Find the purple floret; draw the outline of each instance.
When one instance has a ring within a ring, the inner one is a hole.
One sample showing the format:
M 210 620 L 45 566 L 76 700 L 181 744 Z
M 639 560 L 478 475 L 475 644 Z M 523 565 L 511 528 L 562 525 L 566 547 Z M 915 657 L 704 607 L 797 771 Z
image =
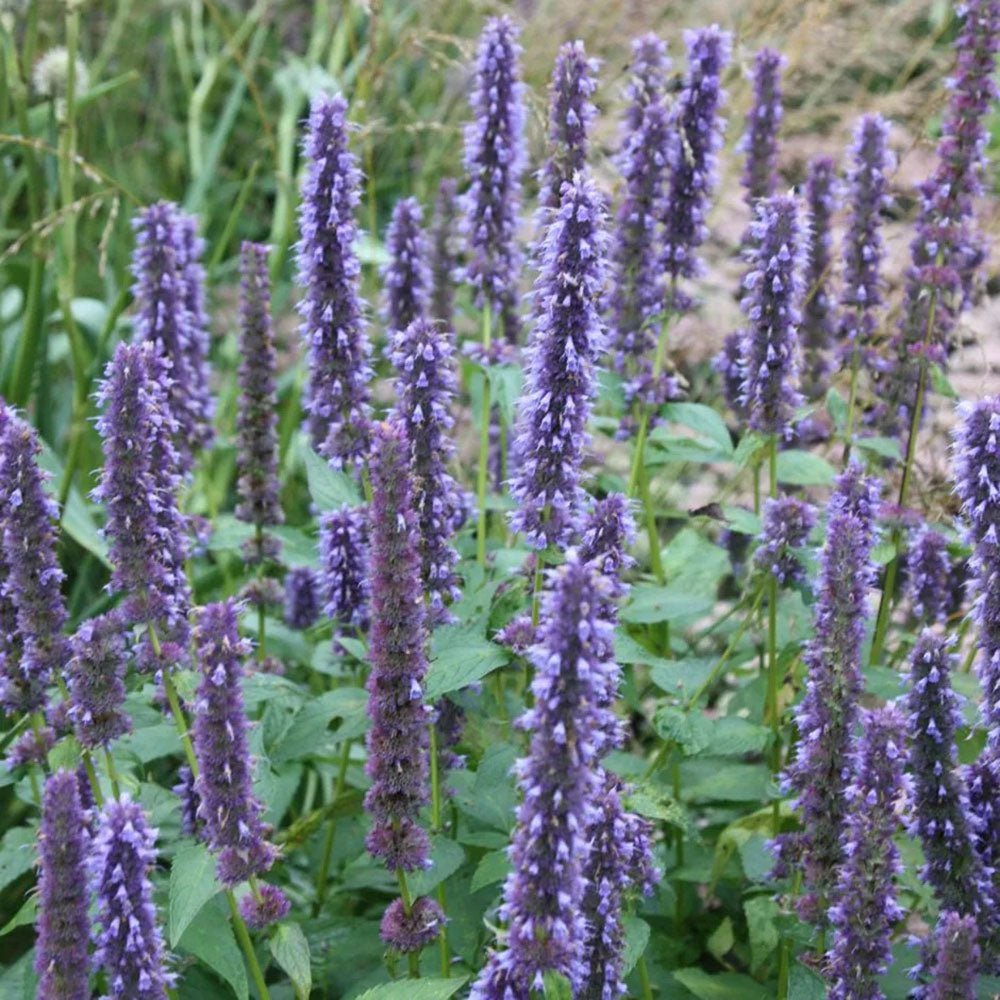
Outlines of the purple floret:
M 781 587 L 804 582 L 805 574 L 799 551 L 804 545 L 815 524 L 816 517 L 815 510 L 810 504 L 793 497 L 780 497 L 766 500 L 763 512 L 763 527 L 753 559 L 755 567 L 772 575 Z
M 389 259 L 382 271 L 382 276 L 386 299 L 384 315 L 386 328 L 390 336 L 406 329 L 417 319 L 425 319 L 428 313 L 431 282 L 427 241 L 423 229 L 423 211 L 415 198 L 404 198 L 396 203 L 386 238 L 386 247 Z
M 72 655 L 66 670 L 70 702 L 69 712 L 77 739 L 86 748 L 107 747 L 113 740 L 131 730 L 131 720 L 123 708 L 126 696 L 125 677 L 127 666 L 127 650 L 123 626 L 119 615 L 113 611 L 80 624 L 71 643 Z

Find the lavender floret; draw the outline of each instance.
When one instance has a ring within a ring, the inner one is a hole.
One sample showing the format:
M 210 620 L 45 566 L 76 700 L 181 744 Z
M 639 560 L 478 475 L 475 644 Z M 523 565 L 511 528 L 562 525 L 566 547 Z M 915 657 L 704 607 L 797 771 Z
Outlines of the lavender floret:
M 949 600 L 949 580 L 952 568 L 945 537 L 925 525 L 914 533 L 906 561 L 907 577 L 907 591 L 913 613 L 918 620 L 930 623 L 941 621 L 947 616 L 947 607 Z
M 809 504 L 796 498 L 787 496 L 766 500 L 763 513 L 763 528 L 753 560 L 756 568 L 773 575 L 779 586 L 787 586 L 804 582 L 805 574 L 799 551 L 804 545 L 815 524 L 815 509 Z
M 126 691 L 124 680 L 127 666 L 127 652 L 124 631 L 119 615 L 114 611 L 82 623 L 71 641 L 72 656 L 66 669 L 70 701 L 70 715 L 76 735 L 82 746 L 92 749 L 108 746 L 114 739 L 132 730 L 131 720 L 124 710 Z
M 324 614 L 335 623 L 335 632 L 351 629 L 362 632 L 367 628 L 369 611 L 368 546 L 368 529 L 365 509 L 344 506 L 339 510 L 323 515 L 320 521 L 320 545 L 322 588 L 325 597 Z
M 390 335 L 406 329 L 416 320 L 427 318 L 429 304 L 428 297 L 431 281 L 428 263 L 428 248 L 423 228 L 423 211 L 415 198 L 404 198 L 395 205 L 386 239 L 386 248 L 390 259 L 381 272 L 386 292 L 385 323 Z
M 317 574 L 310 567 L 295 567 L 290 569 L 285 578 L 284 601 L 284 620 L 292 628 L 302 630 L 308 629 L 318 620 L 320 612 L 320 582 Z

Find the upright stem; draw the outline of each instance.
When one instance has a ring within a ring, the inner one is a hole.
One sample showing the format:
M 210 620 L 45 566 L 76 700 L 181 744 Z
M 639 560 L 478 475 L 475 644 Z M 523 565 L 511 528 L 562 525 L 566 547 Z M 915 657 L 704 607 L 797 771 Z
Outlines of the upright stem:
M 771 757 L 771 775 L 776 779 L 780 769 L 781 756 L 780 735 L 780 723 L 778 706 L 779 670 L 777 651 L 777 608 L 778 592 L 777 581 L 774 575 L 770 574 L 768 580 L 768 673 L 767 710 L 770 722 L 772 738 Z M 768 456 L 769 478 L 769 496 L 773 499 L 777 497 L 778 488 L 777 469 L 777 438 L 773 437 L 770 443 Z M 780 804 L 776 799 L 773 805 L 774 832 L 777 836 L 780 820 Z
M 477 504 L 478 510 L 477 533 L 477 561 L 480 566 L 485 566 L 487 525 L 486 504 L 489 461 L 489 436 L 491 416 L 491 392 L 488 367 L 488 360 L 491 343 L 491 309 L 489 305 L 484 305 L 482 317 L 483 375 L 479 460 L 477 479 Z
M 649 548 L 650 567 L 658 583 L 664 583 L 665 577 L 660 549 L 660 542 L 656 522 L 656 513 L 652 500 L 647 469 L 643 462 L 639 469 L 639 492 L 642 504 L 647 533 Z
M 642 1000 L 653 1000 L 653 994 L 645 955 L 643 954 L 638 960 L 636 966 L 636 970 L 639 977 L 642 994 Z
M 409 916 L 412 910 L 412 896 L 409 890 L 405 872 L 401 868 L 397 868 L 396 873 L 405 914 Z M 409 978 L 414 979 L 420 978 L 419 963 L 419 952 L 408 952 L 407 957 L 409 973 Z
M 331 860 L 337 826 L 335 813 L 330 813 L 321 861 L 317 877 L 316 890 L 316 897 L 313 909 L 314 916 L 318 916 L 325 901 L 329 868 Z M 351 740 L 345 740 L 341 752 L 338 768 L 338 772 L 330 805 L 333 810 L 343 793 L 346 782 L 346 774 L 349 763 L 351 744 Z
M 857 400 L 857 394 L 860 365 L 859 351 L 856 346 L 852 352 L 851 363 L 851 374 L 848 407 L 844 434 L 845 444 L 842 462 L 845 467 L 850 458 L 853 441 L 853 430 Z
M 441 832 L 443 823 L 442 816 L 442 808 L 443 798 L 442 793 L 436 722 L 431 722 L 429 729 L 430 735 L 431 801 L 431 832 L 436 835 Z M 438 937 L 441 973 L 444 978 L 448 978 L 450 973 L 450 956 L 447 935 L 447 923 L 443 920 Z M 446 903 L 443 882 L 438 885 L 437 896 L 439 905 L 443 914 L 446 914 Z

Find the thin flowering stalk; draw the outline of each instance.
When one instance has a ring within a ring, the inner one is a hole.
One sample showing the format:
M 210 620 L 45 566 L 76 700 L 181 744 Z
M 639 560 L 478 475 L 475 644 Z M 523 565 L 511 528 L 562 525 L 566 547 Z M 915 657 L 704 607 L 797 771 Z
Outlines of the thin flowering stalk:
M 312 101 L 304 145 L 307 167 L 299 216 L 300 238 L 297 248 L 298 281 L 305 292 L 299 306 L 302 333 L 308 348 L 308 382 L 305 398 L 308 428 L 313 447 L 337 468 L 358 466 L 367 456 L 370 414 L 371 348 L 365 330 L 362 302 L 359 297 L 360 266 L 355 246 L 359 234 L 354 215 L 360 199 L 360 171 L 348 144 L 347 102 L 340 94 L 330 97 L 321 94 Z
M 89 864 L 93 891 L 97 899 L 98 934 L 96 940 L 95 964 L 106 973 L 109 1000 L 167 1000 L 167 990 L 175 984 L 175 976 L 166 970 L 165 945 L 156 919 L 151 874 L 156 858 L 155 846 L 157 830 L 150 827 L 142 807 L 125 796 L 121 801 L 111 800 L 98 817 L 98 828 L 90 854 Z
M 519 506 L 510 519 L 512 529 L 524 533 L 530 545 L 539 549 L 568 542 L 577 528 L 582 509 L 581 466 L 588 439 L 586 427 L 595 389 L 595 363 L 604 345 L 604 329 L 600 314 L 600 299 L 605 277 L 605 238 L 603 200 L 592 183 L 579 176 L 572 185 L 564 185 L 560 209 L 546 236 L 544 264 L 536 286 L 536 321 L 530 346 L 526 393 L 519 413 L 516 446 L 517 465 L 511 491 Z
M 805 651 L 807 670 L 806 692 L 795 717 L 800 740 L 797 756 L 786 769 L 783 783 L 795 796 L 793 804 L 802 817 L 802 831 L 780 835 L 776 844 L 780 871 L 801 869 L 805 893 L 797 903 L 801 917 L 822 926 L 837 883 L 837 869 L 843 859 L 841 837 L 845 815 L 844 791 L 847 779 L 843 766 L 849 752 L 851 735 L 858 716 L 858 698 L 862 688 L 861 653 L 868 610 L 867 598 L 873 575 L 870 554 L 874 539 L 873 520 L 878 491 L 877 481 L 865 478 L 854 462 L 839 478 L 827 510 L 826 541 L 822 550 L 814 616 L 814 634 Z
M 905 790 L 904 764 L 904 717 L 898 708 L 891 703 L 882 708 L 864 713 L 862 734 L 850 758 L 853 776 L 844 793 L 847 805 L 844 830 L 843 861 L 835 905 L 829 909 L 834 933 L 827 965 L 831 1000 L 884 1000 L 878 979 L 891 961 L 891 931 L 903 914 L 896 897 L 895 878 L 903 868 L 893 839 L 899 826 L 898 801 Z
M 458 226 L 459 211 L 458 186 L 455 178 L 443 178 L 439 184 L 430 239 L 430 271 L 431 287 L 429 313 L 431 318 L 449 330 L 454 326 L 454 295 L 456 276 L 459 269 Z
M 924 525 L 913 533 L 906 564 L 907 573 L 906 588 L 913 615 L 920 621 L 932 623 L 944 620 L 949 612 L 949 583 L 952 567 L 947 548 L 947 540 L 943 535 Z
M 344 506 L 339 510 L 323 515 L 320 520 L 321 585 L 324 597 L 324 614 L 333 621 L 335 638 L 341 630 L 363 631 L 367 628 L 369 611 L 368 548 L 368 529 L 366 509 Z
M 207 844 L 218 854 L 217 875 L 224 886 L 232 887 L 268 870 L 277 858 L 277 851 L 265 838 L 261 818 L 263 807 L 253 794 L 246 718 L 240 682 L 243 676 L 243 661 L 249 653 L 249 644 L 238 637 L 236 604 L 230 600 L 208 605 L 201 611 L 195 634 L 202 677 L 196 693 L 192 735 L 197 767 L 195 786 L 199 801 L 198 816 L 203 821 Z
M 177 425 L 170 406 L 166 361 L 150 346 L 119 344 L 97 396 L 104 411 L 96 424 L 103 440 L 105 463 L 94 498 L 104 505 L 107 515 L 104 532 L 110 543 L 113 588 L 126 594 L 121 606 L 125 624 L 148 626 L 139 648 L 139 664 L 142 669 L 171 668 L 186 659 L 189 625 L 190 590 L 183 565 L 187 554 L 186 524 L 178 509 L 176 495 L 180 485 L 174 441 Z
M 450 408 L 458 385 L 454 369 L 453 334 L 424 319 L 418 319 L 396 335 L 392 343 L 391 358 L 397 374 L 395 418 L 405 430 L 410 452 L 410 471 L 413 478 L 413 506 L 417 520 L 422 582 L 429 603 L 429 620 L 431 624 L 449 620 L 446 605 L 459 597 L 458 578 L 454 569 L 459 557 L 451 538 L 464 517 L 465 499 L 460 487 L 447 468 L 454 455 L 455 446 L 451 436 L 454 420 Z
M 805 200 L 807 216 L 808 248 L 804 278 L 805 300 L 802 309 L 800 336 L 803 352 L 802 391 L 808 401 L 817 401 L 824 395 L 832 368 L 829 354 L 835 334 L 835 311 L 832 293 L 832 245 L 831 220 L 838 207 L 838 192 L 835 163 L 828 157 L 817 157 L 809 162 L 805 188 Z
M 39 976 L 36 1000 L 89 1000 L 91 994 L 89 986 L 90 961 L 88 951 L 90 933 L 89 900 L 86 864 L 87 851 L 85 827 L 77 777 L 72 771 L 60 770 L 51 775 L 45 783 L 38 843 L 39 871 L 37 934 L 34 967 Z
M 274 542 L 264 545 L 265 529 L 283 523 L 284 517 L 280 502 L 280 485 L 278 481 L 277 395 L 275 383 L 277 361 L 270 309 L 270 284 L 267 267 L 268 249 L 260 244 L 244 242 L 241 247 L 240 266 L 241 282 L 239 338 L 241 361 L 238 371 L 240 394 L 237 415 L 237 483 L 239 502 L 236 508 L 236 517 L 256 528 L 253 554 L 258 562 L 267 554 L 274 552 Z
M 597 764 L 615 724 L 613 713 L 602 704 L 615 664 L 608 656 L 611 626 L 597 613 L 610 589 L 605 575 L 572 554 L 565 564 L 552 572 L 552 585 L 544 597 L 542 636 L 530 654 L 536 670 L 532 684 L 534 704 L 520 722 L 531 734 L 530 753 L 516 764 L 516 773 L 524 798 L 519 808 L 511 853 L 513 870 L 506 880 L 500 916 L 506 925 L 506 949 L 492 953 L 469 994 L 475 1000 L 496 1000 L 542 990 L 547 971 L 566 976 L 575 995 L 583 989 L 587 973 L 586 956 L 588 929 L 582 906 L 588 888 L 584 874 L 590 848 L 586 832 L 597 818 L 595 803 L 601 787 Z
M 473 289 L 476 307 L 502 318 L 504 337 L 510 343 L 518 342 L 520 330 L 515 306 L 522 257 L 515 238 L 521 194 L 521 175 L 525 161 L 523 130 L 524 124 L 523 92 L 518 63 L 520 52 L 517 29 L 508 17 L 496 17 L 487 22 L 478 42 L 474 85 L 470 99 L 473 117 L 465 132 L 465 167 L 471 183 L 465 196 L 462 229 L 468 245 L 469 257 L 464 276 Z
M 781 74 L 785 64 L 784 56 L 772 49 L 764 48 L 757 52 L 750 77 L 753 92 L 746 130 L 737 147 L 745 156 L 745 165 L 741 179 L 747 205 L 753 210 L 757 202 L 774 196 L 777 188 L 778 133 L 783 116 Z M 753 233 L 748 233 L 749 241 L 753 241 Z
M 8 605 L 7 615 L 16 620 L 17 637 L 5 640 L 9 652 L 18 656 L 6 662 L 0 696 L 6 712 L 38 712 L 45 704 L 47 686 L 62 672 L 69 657 L 69 640 L 61 633 L 68 616 L 61 588 L 65 575 L 56 557 L 58 509 L 43 486 L 47 477 L 37 465 L 41 448 L 34 430 L 4 407 L 0 427 L 0 523 L 3 546 L 3 558 L 8 574 L 2 584 Z
M 386 296 L 384 315 L 386 328 L 390 335 L 406 329 L 417 319 L 425 319 L 428 313 L 431 279 L 428 262 L 427 240 L 423 230 L 423 211 L 415 198 L 403 198 L 395 205 L 386 239 L 386 247 L 389 259 L 382 272 Z
M 113 740 L 132 730 L 131 720 L 124 710 L 126 691 L 124 679 L 127 665 L 127 650 L 124 630 L 120 616 L 113 611 L 80 624 L 71 642 L 72 655 L 66 667 L 70 706 L 69 715 L 76 735 L 82 746 L 91 750 L 101 747 L 107 748 Z

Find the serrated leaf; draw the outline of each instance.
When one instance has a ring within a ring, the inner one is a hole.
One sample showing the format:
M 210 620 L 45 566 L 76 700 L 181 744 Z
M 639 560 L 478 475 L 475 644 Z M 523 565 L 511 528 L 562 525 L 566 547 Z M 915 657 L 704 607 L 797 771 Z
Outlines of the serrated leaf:
M 459 624 L 442 627 L 436 630 L 431 641 L 431 661 L 425 684 L 425 699 L 431 703 L 447 693 L 459 690 L 480 679 L 508 662 L 509 656 L 503 648 L 483 637 L 481 628 Z
M 238 1000 L 249 1000 L 249 991 L 244 960 L 227 917 L 224 907 L 211 904 L 204 906 L 188 927 L 177 946 L 192 954 L 217 974 L 222 980 L 230 985 Z
M 929 366 L 929 374 L 934 391 L 950 399 L 957 400 L 959 396 L 949 380 L 941 366 L 934 364 Z
M 689 968 L 673 972 L 674 979 L 700 1000 L 769 1000 L 771 994 L 768 989 L 747 976 L 735 973 L 724 973 L 712 975 L 698 968 Z
M 777 458 L 777 473 L 779 482 L 786 484 L 807 486 L 812 485 L 829 486 L 835 478 L 835 471 L 832 465 L 821 457 L 809 452 L 797 450 L 779 451 Z
M 827 993 L 826 985 L 823 979 L 808 967 L 798 962 L 794 962 L 789 970 L 788 991 L 788 1000 L 825 1000 Z
M 777 949 L 780 942 L 780 935 L 777 924 L 780 911 L 772 896 L 757 896 L 744 901 L 744 911 L 747 921 L 751 950 L 751 971 L 757 972 Z
M 269 948 L 275 960 L 292 982 L 297 1000 L 308 1000 L 312 985 L 312 978 L 309 943 L 298 923 L 281 923 L 275 928 L 268 941 Z
M 744 507 L 732 505 L 722 505 L 723 516 L 727 519 L 729 530 L 742 534 L 753 536 L 759 535 L 762 529 L 762 522 L 760 517 Z
M 515 365 L 504 364 L 491 366 L 487 369 L 491 391 L 491 400 L 500 410 L 501 418 L 506 426 L 510 427 L 514 425 L 516 418 L 516 408 L 521 395 L 523 376 L 521 368 Z
M 168 916 L 171 947 L 176 947 L 192 922 L 211 899 L 222 890 L 215 877 L 216 860 L 204 845 L 189 842 L 178 849 L 171 863 Z
M 332 469 L 327 461 L 319 455 L 309 446 L 303 444 L 303 454 L 310 496 L 319 510 L 324 512 L 338 509 L 344 506 L 358 506 L 361 502 L 361 496 L 353 479 L 345 473 Z
M 80 745 L 76 738 L 71 735 L 60 740 L 48 754 L 49 770 L 54 771 L 62 769 L 67 770 L 76 770 L 82 761 L 82 753 Z
M 0 891 L 33 867 L 35 860 L 35 837 L 33 831 L 25 827 L 15 827 L 8 831 L 0 842 Z
M 573 992 L 569 980 L 562 974 L 550 970 L 543 975 L 543 994 L 544 1000 L 573 1000 Z
M 467 977 L 462 976 L 448 979 L 434 978 L 423 978 L 416 980 L 407 979 L 379 985 L 372 988 L 355 998 L 355 1000 L 447 1000 L 461 989 Z
M 735 937 L 732 920 L 727 915 L 709 937 L 706 943 L 707 950 L 719 961 L 731 950 L 735 943 Z
M 708 611 L 714 602 L 713 598 L 705 595 L 693 594 L 682 589 L 646 584 L 642 584 L 633 589 L 630 600 L 621 613 L 622 620 L 630 623 L 641 624 L 653 624 L 697 617 Z
M 99 558 L 110 569 L 107 543 L 98 530 L 90 509 L 74 485 L 70 490 L 61 517 L 61 528 L 83 548 Z M 64 473 L 64 465 L 44 440 L 39 439 L 41 450 L 38 457 L 38 464 L 49 476 L 44 485 L 46 490 L 53 499 L 57 501 Z
M 367 720 L 366 709 L 368 696 L 362 688 L 344 687 L 338 688 L 306 701 L 297 712 L 291 724 L 278 741 L 269 751 L 269 756 L 273 764 L 302 759 L 312 754 L 323 752 L 333 734 L 328 732 L 330 721 L 339 717 L 346 723 L 354 721 L 363 723 L 360 729 L 363 733 Z M 361 735 L 353 729 L 351 735 Z
M 902 454 L 898 439 L 879 436 L 855 438 L 854 444 L 857 448 L 894 461 L 902 461 Z
M 509 873 L 511 866 L 508 854 L 505 849 L 488 852 L 480 861 L 473 875 L 471 882 L 471 890 L 474 892 L 487 886 L 504 881 Z
M 449 837 L 436 836 L 432 839 L 431 854 L 431 867 L 415 872 L 409 879 L 410 888 L 414 897 L 427 895 L 441 883 L 460 868 L 465 859 L 465 853 L 462 847 Z
M 646 949 L 650 936 L 650 925 L 643 920 L 633 915 L 625 915 L 622 919 L 624 934 L 624 947 L 622 975 L 626 976 L 631 972 Z
M 682 424 L 712 442 L 717 448 L 731 456 L 733 452 L 732 438 L 723 418 L 712 408 L 703 404 L 688 402 L 676 402 L 667 404 L 664 408 L 664 414 L 667 420 Z
M 826 407 L 835 428 L 839 430 L 846 425 L 848 409 L 847 403 L 837 390 L 831 386 L 828 390 L 826 396 Z
M 689 698 L 697 692 L 708 679 L 716 665 L 715 658 L 690 658 L 663 661 L 653 665 L 650 671 L 650 681 L 667 693 L 679 695 Z
M 758 432 L 753 431 L 744 435 L 740 440 L 732 457 L 732 461 L 740 468 L 748 468 L 760 461 L 764 452 L 771 442 L 769 437 Z
M 707 749 L 711 743 L 711 722 L 698 711 L 688 713 L 674 706 L 665 706 L 658 710 L 653 719 L 654 728 L 661 737 L 676 744 L 686 756 L 693 756 Z
M 0 936 L 3 936 L 22 926 L 33 924 L 37 914 L 37 896 L 31 895 L 19 909 L 17 913 L 0 929 Z

